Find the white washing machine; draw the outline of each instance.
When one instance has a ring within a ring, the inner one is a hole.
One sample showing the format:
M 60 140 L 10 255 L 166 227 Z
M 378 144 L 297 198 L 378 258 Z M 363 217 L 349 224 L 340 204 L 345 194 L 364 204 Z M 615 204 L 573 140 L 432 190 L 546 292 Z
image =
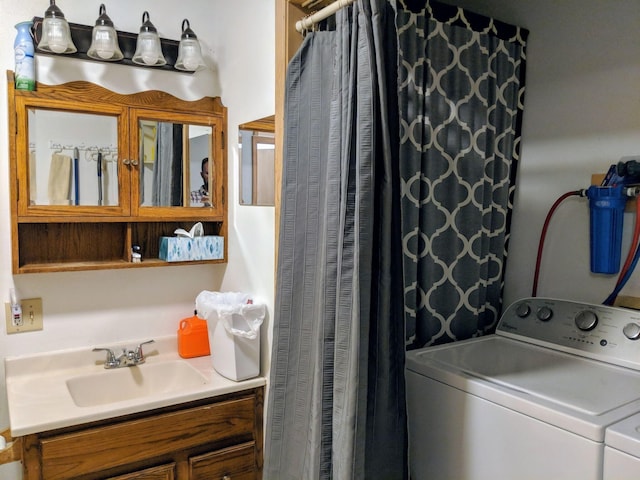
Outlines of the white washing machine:
M 607 427 L 640 412 L 640 312 L 624 309 L 546 298 L 531 298 L 516 302 L 504 312 L 494 335 L 408 352 L 406 372 L 409 428 L 409 459 L 411 480 L 547 480 L 551 479 L 599 480 L 603 479 L 604 440 Z
M 640 476 L 640 414 L 637 414 L 606 429 L 605 438 L 604 463 L 604 471 L 603 476 L 604 480 L 637 480 Z

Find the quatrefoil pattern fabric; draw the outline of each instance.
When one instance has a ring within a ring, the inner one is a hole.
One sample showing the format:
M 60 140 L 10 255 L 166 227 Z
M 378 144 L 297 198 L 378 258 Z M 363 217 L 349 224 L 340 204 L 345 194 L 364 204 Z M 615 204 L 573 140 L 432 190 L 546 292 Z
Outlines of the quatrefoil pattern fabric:
M 433 2 L 398 0 L 396 22 L 399 43 L 400 167 L 402 187 L 402 226 L 404 265 L 404 297 L 408 349 L 469 338 L 493 332 L 500 314 L 504 272 L 519 148 L 524 86 L 525 47 L 527 31 L 453 7 Z

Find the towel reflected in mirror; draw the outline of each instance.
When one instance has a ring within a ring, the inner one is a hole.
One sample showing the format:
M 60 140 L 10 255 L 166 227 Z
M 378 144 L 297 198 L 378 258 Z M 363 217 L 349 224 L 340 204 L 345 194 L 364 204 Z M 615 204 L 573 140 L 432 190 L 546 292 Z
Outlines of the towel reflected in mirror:
M 71 156 L 55 153 L 52 156 L 49 174 L 48 189 L 49 205 L 70 205 L 70 199 L 71 173 L 72 161 Z

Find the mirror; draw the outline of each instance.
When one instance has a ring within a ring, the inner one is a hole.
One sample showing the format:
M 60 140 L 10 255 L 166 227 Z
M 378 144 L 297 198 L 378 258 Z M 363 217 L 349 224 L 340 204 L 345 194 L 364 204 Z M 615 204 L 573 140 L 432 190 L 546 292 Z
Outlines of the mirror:
M 29 108 L 28 113 L 29 161 L 28 165 L 29 205 L 40 205 L 119 206 L 118 175 L 118 118 L 113 116 L 55 110 Z M 196 207 L 213 206 L 208 194 L 214 171 L 212 145 L 212 127 L 141 119 L 139 123 L 139 181 L 141 206 L 191 206 Z
M 210 160 L 213 156 L 211 151 L 213 127 L 147 120 L 141 120 L 139 124 L 140 154 L 141 163 L 140 174 L 140 192 L 141 206 L 190 206 L 194 207 L 213 206 L 209 193 L 211 182 L 211 174 L 214 170 L 213 164 Z
M 274 206 L 275 202 L 275 116 L 271 116 L 239 125 L 240 182 L 240 204 L 247 205 Z
M 29 181 L 29 205 L 86 205 L 103 206 L 118 205 L 118 122 L 115 116 L 100 115 L 41 109 L 29 109 L 28 113 L 29 161 L 28 165 Z

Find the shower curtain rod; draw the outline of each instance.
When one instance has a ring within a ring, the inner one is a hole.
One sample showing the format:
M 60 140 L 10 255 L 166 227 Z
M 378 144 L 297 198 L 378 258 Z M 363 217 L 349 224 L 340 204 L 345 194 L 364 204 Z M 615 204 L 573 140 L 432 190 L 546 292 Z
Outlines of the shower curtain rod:
M 301 33 L 314 25 L 336 13 L 339 10 L 354 3 L 356 0 L 336 0 L 335 2 L 309 16 L 304 18 L 296 23 L 296 30 Z

